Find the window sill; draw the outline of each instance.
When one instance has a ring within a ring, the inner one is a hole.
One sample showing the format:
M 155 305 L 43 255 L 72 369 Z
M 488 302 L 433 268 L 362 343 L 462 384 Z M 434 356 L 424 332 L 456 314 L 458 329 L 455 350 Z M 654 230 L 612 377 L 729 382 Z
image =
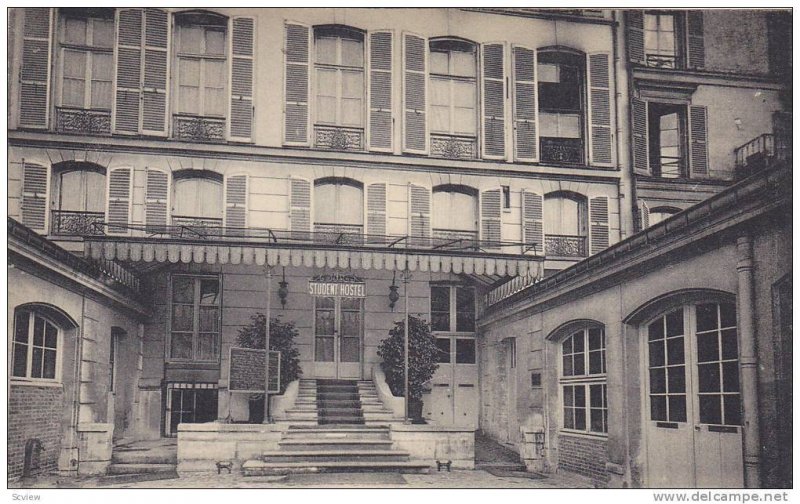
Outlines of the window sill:
M 600 433 L 590 432 L 568 429 L 561 428 L 559 431 L 559 435 L 580 438 L 596 440 L 600 441 L 608 439 L 608 433 Z
M 59 381 L 51 381 L 32 379 L 17 378 L 11 377 L 8 383 L 12 386 L 27 386 L 38 387 L 59 388 L 63 388 L 63 383 Z

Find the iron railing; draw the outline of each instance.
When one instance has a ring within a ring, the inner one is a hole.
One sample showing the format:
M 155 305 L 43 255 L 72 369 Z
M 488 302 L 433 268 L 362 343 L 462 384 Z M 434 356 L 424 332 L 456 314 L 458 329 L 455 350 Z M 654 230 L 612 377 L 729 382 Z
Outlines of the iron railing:
M 172 216 L 173 229 L 172 236 L 178 238 L 187 238 L 213 236 L 220 236 L 223 228 L 223 222 L 222 218 L 209 218 L 185 216 Z
M 582 258 L 587 256 L 587 241 L 586 236 L 564 235 L 545 235 L 545 255 L 548 257 L 557 257 Z
M 581 139 L 563 138 L 554 138 L 540 137 L 541 162 L 579 164 L 583 163 L 584 154 L 583 151 L 583 143 Z
M 647 54 L 646 59 L 646 64 L 648 67 L 659 68 L 664 68 L 673 69 L 677 68 L 677 56 L 671 55 Z
M 516 276 L 510 280 L 491 290 L 486 295 L 485 302 L 488 307 L 516 293 L 521 291 L 537 282 L 538 278 L 534 276 Z
M 56 107 L 56 128 L 58 132 L 63 133 L 85 134 L 92 135 L 111 135 L 111 110 L 95 110 L 64 107 Z
M 735 164 L 737 178 L 744 178 L 771 166 L 777 162 L 783 162 L 792 158 L 791 139 L 787 136 L 768 133 L 759 136 L 742 145 L 734 150 Z
M 314 125 L 314 146 L 317 148 L 328 149 L 340 151 L 363 151 L 365 147 L 364 132 L 363 128 L 353 128 L 334 126 Z
M 315 233 L 323 237 L 327 241 L 331 241 L 338 244 L 342 244 L 359 245 L 364 243 L 363 225 L 320 223 L 314 223 L 314 229 Z
M 58 236 L 72 236 L 101 235 L 105 234 L 105 226 L 104 224 L 105 214 L 102 212 L 73 211 L 67 210 L 51 210 L 51 234 Z

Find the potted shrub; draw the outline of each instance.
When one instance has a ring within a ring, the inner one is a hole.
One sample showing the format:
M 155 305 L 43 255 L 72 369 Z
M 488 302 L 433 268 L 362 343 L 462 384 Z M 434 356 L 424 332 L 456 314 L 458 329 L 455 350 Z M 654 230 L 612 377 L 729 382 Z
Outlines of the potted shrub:
M 416 423 L 424 422 L 422 418 L 422 394 L 425 389 L 424 385 L 431 380 L 438 366 L 438 350 L 435 337 L 431 333 L 428 323 L 420 318 L 409 316 L 409 417 Z M 389 331 L 389 337 L 381 341 L 377 354 L 382 359 L 381 367 L 386 376 L 387 383 L 394 396 L 404 397 L 404 339 L 405 325 L 404 321 L 400 321 Z
M 290 382 L 298 379 L 302 372 L 299 362 L 299 352 L 295 345 L 294 338 L 299 334 L 293 322 L 282 322 L 279 317 L 272 317 L 270 323 L 270 350 L 281 352 L 281 372 L 280 382 L 282 394 Z M 251 323 L 239 329 L 237 339 L 238 346 L 246 348 L 261 349 L 265 348 L 266 316 L 262 313 L 257 313 L 251 317 Z M 259 423 L 263 422 L 264 406 L 264 394 L 254 394 L 250 396 L 249 405 L 250 412 L 249 423 Z

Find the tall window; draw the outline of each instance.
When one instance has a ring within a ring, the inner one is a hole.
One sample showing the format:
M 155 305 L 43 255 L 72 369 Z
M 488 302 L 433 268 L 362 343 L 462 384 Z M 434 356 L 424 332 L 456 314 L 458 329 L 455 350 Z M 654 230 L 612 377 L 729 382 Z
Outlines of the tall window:
M 431 287 L 431 331 L 456 332 L 475 332 L 475 293 L 472 287 L 443 285 Z
M 606 381 L 605 335 L 602 327 L 589 327 L 572 333 L 561 344 L 561 382 L 564 429 L 596 433 L 608 433 L 608 415 Z
M 175 16 L 177 55 L 177 100 L 176 111 L 180 114 L 206 117 L 225 118 L 227 109 L 226 90 L 227 83 L 226 42 L 227 19 L 215 14 L 202 12 L 180 13 Z
M 59 348 L 60 331 L 58 326 L 49 319 L 32 310 L 17 310 L 15 314 L 14 333 L 11 368 L 11 377 L 18 378 L 51 381 L 59 380 L 58 372 Z
M 210 172 L 195 173 L 187 172 L 176 172 L 174 176 L 173 201 L 172 213 L 173 217 L 173 224 L 178 225 L 184 224 L 218 226 L 222 226 L 223 204 L 223 184 L 222 177 L 218 174 Z
M 364 34 L 358 30 L 337 26 L 316 27 L 314 31 L 315 45 L 316 100 L 316 125 L 347 127 L 352 128 L 363 128 L 365 111 L 364 102 L 365 91 L 364 74 Z M 323 141 L 323 137 L 318 135 L 317 142 Z
M 430 57 L 429 66 L 430 70 L 431 120 L 430 131 L 435 134 L 477 136 L 476 46 L 470 42 L 455 40 L 432 40 L 430 44 Z
M 476 240 L 478 233 L 478 198 L 477 191 L 469 187 L 448 185 L 433 188 L 433 214 L 432 218 L 433 236 L 441 238 Z
M 357 181 L 341 178 L 330 178 L 317 180 L 314 187 L 314 231 L 334 231 L 359 234 L 363 232 L 363 186 Z
M 587 253 L 587 207 L 586 198 L 578 194 L 563 191 L 547 194 L 544 200 L 544 217 L 545 251 L 546 256 L 563 257 L 585 257 Z
M 61 56 L 61 96 L 60 103 L 61 107 L 110 111 L 112 106 L 113 58 L 114 36 L 114 9 L 82 8 L 65 8 L 59 10 L 61 21 L 59 28 L 59 37 Z
M 55 198 L 53 204 L 52 217 L 51 221 L 53 234 L 62 235 L 75 235 L 104 234 L 103 223 L 105 219 L 106 191 L 106 174 L 102 167 L 85 163 L 68 163 L 57 166 L 54 170 L 53 182 Z
M 679 178 L 687 176 L 686 107 L 685 105 L 660 104 L 651 102 L 648 106 L 648 124 L 650 163 L 651 170 L 654 175 L 664 178 Z
M 217 361 L 219 356 L 220 317 L 220 285 L 218 277 L 200 277 L 180 275 L 173 275 L 172 279 L 170 343 L 169 351 L 170 359 L 174 360 Z
M 550 51 L 539 51 L 538 56 L 538 86 L 541 160 L 544 162 L 582 164 L 585 158 L 584 134 L 585 124 L 584 86 L 585 68 L 585 56 L 568 52 Z
M 644 44 L 647 66 L 662 68 L 677 68 L 681 65 L 678 59 L 681 35 L 677 15 L 673 13 L 649 12 L 644 15 Z

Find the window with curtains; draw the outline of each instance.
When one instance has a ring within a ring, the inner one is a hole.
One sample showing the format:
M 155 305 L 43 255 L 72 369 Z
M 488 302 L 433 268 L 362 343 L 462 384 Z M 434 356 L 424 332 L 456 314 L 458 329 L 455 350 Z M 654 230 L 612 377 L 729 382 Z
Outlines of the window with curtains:
M 12 378 L 48 381 L 58 381 L 60 377 L 59 355 L 60 349 L 61 330 L 57 324 L 48 318 L 34 310 L 26 309 L 19 309 L 15 311 L 14 322 L 14 337 L 12 347 L 11 374 Z
M 172 224 L 176 226 L 183 226 L 199 232 L 215 232 L 215 228 L 221 228 L 223 221 L 223 181 L 222 176 L 216 173 L 203 171 L 199 173 L 178 171 L 173 175 L 172 214 Z
M 647 66 L 661 68 L 680 68 L 682 64 L 679 57 L 682 52 L 681 43 L 682 35 L 681 24 L 677 13 L 649 11 L 644 14 L 644 49 Z
M 321 26 L 314 28 L 315 109 L 315 146 L 343 150 L 360 150 L 364 148 L 363 133 L 365 122 L 365 39 L 363 31 L 341 26 Z
M 565 191 L 545 194 L 544 203 L 544 218 L 545 252 L 546 256 L 575 258 L 587 256 L 588 216 L 587 199 L 581 195 Z
M 314 188 L 314 231 L 326 233 L 342 233 L 346 235 L 362 235 L 364 226 L 364 200 L 362 184 L 354 180 L 342 178 L 328 178 L 315 181 Z
M 103 224 L 105 219 L 106 201 L 106 176 L 105 169 L 94 164 L 68 162 L 54 167 L 54 173 L 52 181 L 54 199 L 51 214 L 51 232 L 55 235 L 90 235 L 101 234 L 105 232 Z
M 58 38 L 60 63 L 57 69 L 58 79 L 60 83 L 56 121 L 57 130 L 61 132 L 74 133 L 110 134 L 113 84 L 114 52 L 114 9 L 96 8 L 64 8 L 59 10 Z
M 687 143 L 687 134 L 686 105 L 664 104 L 649 102 L 648 107 L 648 141 L 651 173 L 656 176 L 664 178 L 684 178 L 688 176 Z
M 604 434 L 608 432 L 608 408 L 607 404 L 605 334 L 603 328 L 594 326 L 581 329 L 572 333 L 561 342 L 561 370 L 560 377 L 562 408 L 562 428 L 566 430 Z
M 457 39 L 436 39 L 430 41 L 429 65 L 430 105 L 429 103 L 431 144 L 431 154 L 435 156 L 450 157 L 477 157 L 478 108 L 477 67 L 477 51 L 474 43 Z
M 174 108 L 176 115 L 174 125 L 174 133 L 176 137 L 204 140 L 222 140 L 225 136 L 225 118 L 227 114 L 227 89 L 228 75 L 227 52 L 227 18 L 213 13 L 200 11 L 175 14 L 175 34 L 174 38 L 176 59 L 174 71 L 174 77 L 176 97 Z
M 542 50 L 538 54 L 537 70 L 540 132 L 540 158 L 541 162 L 574 164 L 583 164 L 585 160 L 585 55 L 563 51 Z
M 465 186 L 446 185 L 433 188 L 433 200 L 432 233 L 434 237 L 449 239 L 476 240 L 478 236 L 478 194 L 476 190 Z
M 171 307 L 169 353 L 170 360 L 187 361 L 217 361 L 219 357 L 221 304 L 220 295 L 221 295 L 219 278 L 214 276 L 171 275 Z

